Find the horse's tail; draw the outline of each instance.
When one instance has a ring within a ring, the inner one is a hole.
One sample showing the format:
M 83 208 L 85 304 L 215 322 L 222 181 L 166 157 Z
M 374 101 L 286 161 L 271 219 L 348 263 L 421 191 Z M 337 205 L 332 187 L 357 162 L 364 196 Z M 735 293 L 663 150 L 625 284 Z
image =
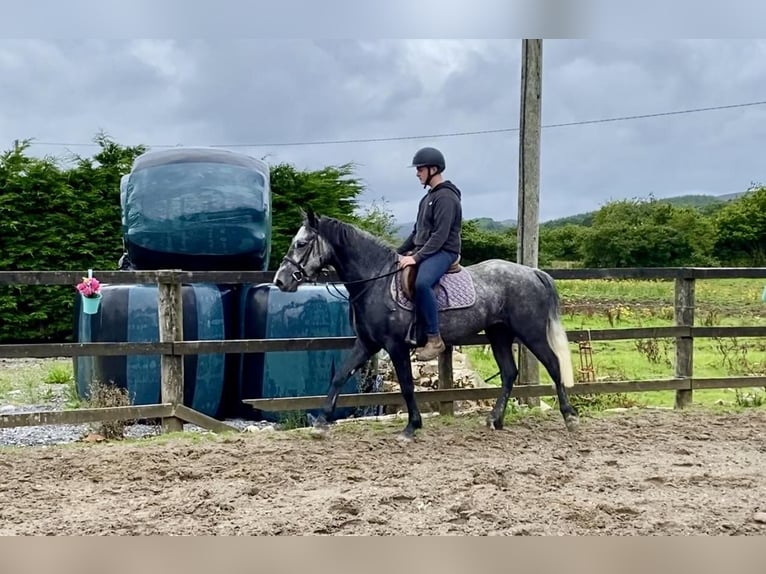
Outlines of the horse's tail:
M 574 376 L 571 355 L 567 335 L 560 320 L 559 307 L 560 302 L 558 292 L 551 276 L 547 273 L 539 269 L 535 269 L 535 273 L 545 286 L 548 296 L 548 310 L 547 339 L 551 348 L 558 359 L 560 374 L 564 387 L 574 387 Z

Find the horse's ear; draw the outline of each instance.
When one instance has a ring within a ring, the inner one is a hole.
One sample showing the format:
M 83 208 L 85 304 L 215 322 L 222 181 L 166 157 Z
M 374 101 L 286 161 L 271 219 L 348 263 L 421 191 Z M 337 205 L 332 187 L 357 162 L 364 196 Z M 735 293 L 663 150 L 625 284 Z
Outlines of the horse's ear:
M 316 229 L 318 222 L 318 217 L 312 209 L 308 207 L 307 211 L 304 211 L 304 220 L 309 228 Z

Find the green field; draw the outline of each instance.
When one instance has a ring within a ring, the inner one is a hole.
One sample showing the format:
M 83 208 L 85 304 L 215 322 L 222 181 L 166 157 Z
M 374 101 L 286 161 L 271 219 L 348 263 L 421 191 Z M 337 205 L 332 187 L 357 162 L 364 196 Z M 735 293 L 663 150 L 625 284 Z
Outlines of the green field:
M 672 281 L 600 280 L 561 280 L 557 282 L 561 298 L 562 319 L 567 330 L 611 329 L 673 325 L 674 285 Z M 592 361 L 598 381 L 609 381 L 665 378 L 674 376 L 675 352 L 674 339 L 643 339 L 645 340 L 592 341 Z M 761 299 L 766 280 L 735 279 L 731 280 L 700 280 L 696 281 L 695 325 L 712 326 L 766 325 L 766 304 Z M 766 375 L 766 338 L 725 338 L 694 339 L 694 375 L 701 377 L 718 377 L 742 375 Z M 694 391 L 694 402 L 701 404 L 743 404 L 766 402 L 766 395 L 763 388 L 735 390 L 731 389 Z M 617 406 L 645 405 L 672 406 L 674 402 L 674 391 L 632 393 L 613 398 L 611 402 Z M 492 377 L 498 370 L 488 349 L 473 347 L 465 349 L 478 372 L 485 378 Z M 575 372 L 581 367 L 579 347 L 574 343 L 570 345 Z M 541 369 L 541 382 L 548 383 L 551 378 Z M 500 384 L 498 376 L 488 384 Z M 602 402 L 610 402 L 605 396 Z

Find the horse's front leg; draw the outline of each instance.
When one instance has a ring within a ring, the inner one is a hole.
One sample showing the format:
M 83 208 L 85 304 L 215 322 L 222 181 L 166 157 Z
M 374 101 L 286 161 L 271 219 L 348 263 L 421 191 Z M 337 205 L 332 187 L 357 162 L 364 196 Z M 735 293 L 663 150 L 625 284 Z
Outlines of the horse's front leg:
M 313 423 L 314 432 L 321 433 L 326 432 L 329 422 L 332 422 L 336 407 L 337 399 L 341 389 L 351 375 L 365 363 L 370 360 L 379 349 L 374 348 L 357 338 L 352 348 L 350 353 L 341 365 L 331 382 L 322 411 Z
M 422 428 L 422 419 L 414 395 L 414 383 L 409 352 L 406 346 L 398 342 L 387 350 L 395 369 L 401 392 L 408 410 L 408 424 L 402 432 L 400 438 L 407 441 L 412 441 L 416 430 Z

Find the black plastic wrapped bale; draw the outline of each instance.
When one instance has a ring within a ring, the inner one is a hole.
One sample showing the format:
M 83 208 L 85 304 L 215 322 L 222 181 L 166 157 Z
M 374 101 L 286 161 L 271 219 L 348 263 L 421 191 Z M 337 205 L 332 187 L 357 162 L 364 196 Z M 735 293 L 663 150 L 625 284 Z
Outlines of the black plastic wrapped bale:
M 243 286 L 242 294 L 240 338 L 253 339 L 341 337 L 354 336 L 348 301 L 341 297 L 348 296 L 343 286 L 338 286 L 339 293 L 322 285 L 304 285 L 293 293 L 284 293 L 271 284 Z M 241 399 L 325 395 L 329 388 L 330 382 L 343 360 L 350 352 L 350 348 L 322 351 L 286 351 L 243 354 L 239 389 Z M 286 413 L 251 410 L 250 417 L 278 422 Z M 359 393 L 360 377 L 356 374 L 349 379 L 341 390 L 342 394 Z M 356 408 L 340 408 L 336 412 L 339 419 L 355 414 Z M 305 411 L 317 415 L 319 409 Z
M 75 341 L 80 342 L 159 342 L 158 292 L 157 285 L 102 285 L 102 298 L 99 311 L 93 315 L 83 314 L 79 293 L 76 297 L 74 313 L 75 323 Z M 159 355 L 75 357 L 73 366 L 78 393 L 81 399 L 89 398 L 91 382 L 112 383 L 120 388 L 127 389 L 131 402 L 137 405 L 161 403 L 161 360 Z M 184 356 L 184 405 L 210 416 L 221 417 L 231 408 L 231 402 L 236 401 L 239 361 L 238 355 L 202 354 Z M 238 287 L 225 285 L 194 284 L 182 286 L 184 325 L 183 340 L 224 340 L 236 332 Z
M 124 268 L 143 269 L 179 268 L 186 270 L 268 270 L 271 242 L 271 207 L 270 174 L 267 164 L 253 157 L 224 150 L 201 148 L 175 148 L 168 150 L 147 152 L 136 159 L 129 174 L 124 175 L 120 184 L 123 238 L 127 263 Z

